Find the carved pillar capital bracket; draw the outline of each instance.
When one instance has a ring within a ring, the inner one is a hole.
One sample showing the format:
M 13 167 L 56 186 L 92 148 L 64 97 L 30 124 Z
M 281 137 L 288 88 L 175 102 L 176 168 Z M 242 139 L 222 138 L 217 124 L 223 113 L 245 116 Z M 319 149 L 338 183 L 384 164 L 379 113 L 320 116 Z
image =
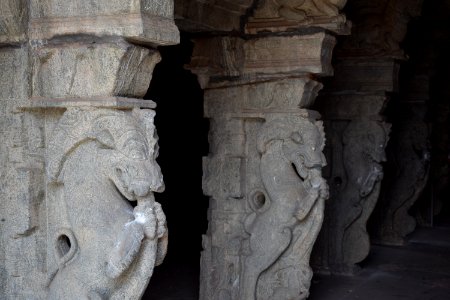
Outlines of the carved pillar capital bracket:
M 310 253 L 321 226 L 325 200 L 328 196 L 328 187 L 320 172 L 327 163 L 322 153 L 325 143 L 323 126 L 318 113 L 310 109 L 322 85 L 317 78 L 332 75 L 331 60 L 335 37 L 323 31 L 301 35 L 249 35 L 244 38 L 228 37 L 196 38 L 193 56 L 188 68 L 197 75 L 201 86 L 205 89 L 204 98 L 204 114 L 210 121 L 210 152 L 203 162 L 203 191 L 210 197 L 209 220 L 209 229 L 203 240 L 200 299 L 305 299 L 309 294 L 309 287 L 312 274 L 309 264 Z

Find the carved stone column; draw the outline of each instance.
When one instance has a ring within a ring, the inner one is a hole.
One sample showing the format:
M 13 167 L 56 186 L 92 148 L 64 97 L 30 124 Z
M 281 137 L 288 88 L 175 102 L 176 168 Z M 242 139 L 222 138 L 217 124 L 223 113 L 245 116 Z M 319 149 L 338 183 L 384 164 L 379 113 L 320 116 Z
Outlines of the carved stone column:
M 390 163 L 386 166 L 385 177 L 379 202 L 373 214 L 371 225 L 372 240 L 376 243 L 388 245 L 405 245 L 405 237 L 414 231 L 416 224 L 416 219 L 409 214 L 410 209 L 423 193 L 429 176 L 431 154 L 430 135 L 430 125 L 426 121 L 430 103 L 430 84 L 433 65 L 433 47 L 425 48 L 414 43 L 415 52 L 410 53 L 411 60 L 403 65 L 402 92 L 397 102 L 391 104 L 391 111 L 395 112 L 396 118 L 392 120 L 393 125 L 390 143 L 387 152 L 387 158 Z M 416 35 L 417 43 L 426 43 L 427 37 L 420 37 Z
M 155 103 L 141 100 L 148 88 L 153 69 L 160 58 L 154 46 L 178 43 L 178 32 L 173 21 L 173 2 L 167 1 L 163 4 L 151 1 L 2 1 L 0 29 L 0 63 L 3 77 L 0 90 L 2 122 L 0 131 L 4 142 L 1 160 L 3 172 L 0 178 L 2 184 L 0 251 L 0 299 L 112 299 L 139 298 L 145 290 L 155 265 L 162 263 L 167 247 L 167 233 L 164 214 L 153 196 L 153 192 L 161 192 L 164 188 L 161 171 L 155 160 L 158 153 L 156 130 L 153 123 Z M 134 209 L 130 201 L 138 201 Z
M 377 202 L 383 176 L 383 168 L 381 164 L 386 161 L 385 148 L 387 144 L 390 130 L 390 126 L 381 115 L 387 96 L 364 94 L 328 95 L 319 98 L 317 109 L 324 115 L 327 138 L 327 145 L 326 154 L 329 164 L 324 174 L 330 186 L 330 199 L 327 203 L 323 228 L 315 247 L 312 260 L 313 266 L 323 272 L 351 274 L 357 270 L 356 263 L 360 262 L 368 255 L 370 248 L 370 239 L 366 228 L 366 224 Z
M 383 171 L 382 162 L 386 161 L 385 151 L 391 126 L 385 122 L 384 110 L 388 99 L 393 98 L 398 91 L 398 73 L 401 61 L 405 59 L 400 43 L 405 36 L 409 19 L 420 11 L 420 1 L 381 1 L 353 0 L 348 3 L 348 14 L 354 25 L 351 36 L 343 38 L 336 52 L 335 75 L 318 101 L 316 107 L 324 116 L 328 141 L 327 154 L 330 163 L 325 175 L 329 183 L 331 196 L 326 211 L 324 226 L 313 254 L 313 263 L 316 268 L 325 272 L 351 274 L 358 270 L 357 264 L 366 258 L 370 249 L 370 239 L 366 227 L 367 222 L 374 209 L 380 194 Z
M 312 271 L 309 265 L 309 259 L 312 247 L 321 227 L 325 200 L 328 196 L 328 188 L 321 174 L 321 168 L 327 164 L 322 153 L 325 143 L 322 123 L 315 111 L 309 110 L 322 86 L 314 77 L 332 75 L 331 55 L 336 39 L 319 28 L 316 33 L 284 35 L 248 35 L 245 39 L 232 37 L 196 38 L 190 69 L 198 76 L 200 84 L 205 90 L 205 115 L 210 121 L 210 154 L 204 158 L 203 189 L 210 198 L 208 233 L 203 236 L 203 250 L 201 258 L 201 276 L 200 299 L 304 299 L 308 296 Z M 270 23 L 265 29 L 278 33 L 280 24 Z M 290 26 L 301 28 L 301 22 L 294 22 Z M 264 30 L 262 26 L 256 31 Z

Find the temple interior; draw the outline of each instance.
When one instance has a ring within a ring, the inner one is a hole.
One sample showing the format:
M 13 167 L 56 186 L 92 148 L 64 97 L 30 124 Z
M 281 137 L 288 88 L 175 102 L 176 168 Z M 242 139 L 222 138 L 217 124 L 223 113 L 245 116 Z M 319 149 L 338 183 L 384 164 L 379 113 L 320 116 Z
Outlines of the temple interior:
M 448 73 L 450 66 L 448 55 L 450 44 L 450 4 L 441 1 L 435 2 L 429 1 L 423 4 L 422 12 L 409 21 L 406 34 L 400 45 L 401 55 L 396 89 L 385 93 L 389 99 L 384 105 L 382 113 L 384 120 L 392 124 L 389 141 L 386 147 L 387 160 L 382 163 L 384 172 L 379 199 L 367 224 L 371 240 L 371 251 L 365 259 L 359 263 L 357 273 L 351 276 L 335 274 L 317 268 L 312 281 L 310 299 L 447 299 L 450 292 L 450 242 L 449 143 L 450 79 Z M 166 183 L 180 188 L 157 195 L 167 213 L 173 236 L 173 248 L 168 252 L 167 265 L 162 265 L 160 273 L 154 275 L 144 299 L 160 300 L 165 299 L 197 299 L 200 271 L 201 235 L 206 233 L 208 201 L 201 189 L 201 158 L 208 153 L 207 133 L 209 124 L 203 117 L 203 93 L 193 74 L 186 68 L 192 54 L 193 44 L 191 40 L 200 34 L 182 30 L 182 37 L 180 45 L 159 48 L 163 57 L 162 63 L 156 67 L 152 84 L 146 97 L 157 102 L 159 115 L 156 123 L 160 133 L 160 146 L 164 150 L 158 161 L 167 174 Z M 390 197 L 399 197 L 401 201 L 408 201 L 408 197 L 415 198 L 414 203 L 408 204 L 407 213 L 413 217 L 417 223 L 413 230 L 405 235 L 401 245 L 382 240 L 383 208 L 389 205 Z M 350 20 L 361 18 L 355 1 L 349 1 L 344 11 Z M 333 85 L 334 77 L 323 77 L 322 81 L 325 87 L 319 94 L 318 101 L 327 94 L 327 86 Z M 188 131 L 184 134 L 195 138 L 190 147 L 179 138 L 180 128 Z M 412 156 L 402 162 L 402 155 L 411 155 L 424 161 L 423 165 L 414 164 Z M 178 176 L 179 170 L 191 170 L 191 176 Z M 342 181 L 336 178 L 327 178 L 330 185 Z M 352 37 L 340 36 L 337 43 L 338 50 L 341 41 Z M 182 203 L 169 199 L 192 199 Z M 325 126 L 325 131 L 328 135 L 333 128 Z M 180 114 L 173 111 L 173 105 L 178 106 Z M 320 103 L 314 108 L 322 113 Z M 173 118 L 180 126 L 173 126 Z M 179 151 L 186 155 L 177 157 Z M 191 238 L 194 231 L 197 239 Z M 340 58 L 334 57 L 333 64 Z M 173 163 L 175 156 L 179 162 Z M 181 279 L 174 282 L 173 277 Z
M 0 0 L 0 299 L 60 300 L 139 299 L 164 300 L 318 300 L 383 299 L 450 300 L 450 0 L 70 0 Z

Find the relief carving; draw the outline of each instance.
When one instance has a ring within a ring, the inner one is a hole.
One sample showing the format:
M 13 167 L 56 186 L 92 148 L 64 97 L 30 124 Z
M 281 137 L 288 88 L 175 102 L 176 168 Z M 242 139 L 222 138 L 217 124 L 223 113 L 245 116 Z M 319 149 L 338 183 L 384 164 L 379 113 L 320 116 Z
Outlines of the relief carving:
M 346 39 L 343 44 L 341 53 L 345 56 L 349 54 L 352 56 L 354 51 L 361 52 L 362 55 L 378 55 L 383 56 L 388 55 L 403 58 L 404 54 L 400 46 L 407 32 L 408 24 L 411 18 L 419 15 L 421 8 L 422 0 L 393 0 L 372 1 L 368 0 L 355 0 L 348 3 L 348 16 L 354 24 L 351 36 Z
M 47 154 L 48 232 L 48 299 L 136 299 L 142 296 L 153 272 L 153 266 L 161 264 L 166 252 L 168 239 L 165 217 L 160 205 L 154 199 L 153 192 L 162 192 L 164 188 L 163 178 L 156 160 L 158 153 L 157 136 L 153 121 L 155 113 L 151 110 L 122 111 L 110 109 L 91 109 L 69 108 L 54 127 L 48 146 Z M 134 207 L 130 204 L 135 200 L 138 204 Z
M 366 224 L 377 202 L 380 190 L 380 182 L 383 177 L 383 169 L 380 163 L 386 161 L 385 149 L 390 131 L 390 124 L 378 121 L 364 120 L 355 120 L 349 124 L 343 134 L 343 162 L 347 177 L 347 182 L 342 192 L 334 202 L 333 221 L 329 224 L 332 238 L 331 245 L 332 256 L 331 261 L 336 265 L 333 269 L 343 273 L 352 273 L 355 264 L 361 261 L 367 256 L 370 249 L 370 241 L 366 228 Z
M 303 21 L 310 17 L 333 16 L 339 15 L 339 10 L 344 7 L 347 0 L 266 0 L 261 6 L 257 8 L 254 14 L 254 18 L 282 18 L 291 21 Z
M 396 132 L 392 139 L 392 145 L 389 160 L 393 162 L 391 166 L 388 180 L 382 183 L 385 190 L 381 205 L 377 209 L 377 213 L 380 214 L 380 224 L 377 224 L 376 240 L 382 244 L 395 245 L 403 245 L 405 236 L 415 231 L 416 223 L 415 218 L 409 215 L 408 211 L 422 194 L 428 179 L 430 163 L 430 155 L 429 130 L 427 124 L 420 120 L 413 120 L 411 116 L 411 119 L 404 121 L 396 128 Z
M 321 121 L 314 122 L 298 116 L 282 116 L 268 121 L 261 127 L 256 145 L 261 158 L 259 169 L 265 192 L 256 192 L 249 202 L 254 211 L 245 218 L 244 227 L 249 236 L 248 241 L 248 255 L 243 257 L 240 281 L 240 299 L 303 299 L 307 297 L 312 274 L 309 264 L 309 258 L 313 244 L 322 225 L 324 200 L 328 198 L 328 187 L 321 175 L 321 169 L 326 163 L 322 153 L 324 146 L 324 133 Z

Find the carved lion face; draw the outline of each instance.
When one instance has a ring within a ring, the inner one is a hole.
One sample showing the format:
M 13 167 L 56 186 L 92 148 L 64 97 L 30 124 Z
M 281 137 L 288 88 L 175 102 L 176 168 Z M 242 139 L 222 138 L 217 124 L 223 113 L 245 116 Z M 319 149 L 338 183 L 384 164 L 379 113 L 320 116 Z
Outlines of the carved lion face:
M 156 160 L 158 153 L 157 137 L 153 122 L 154 112 L 148 111 L 135 110 L 132 114 L 120 119 L 113 118 L 112 120 L 100 120 L 99 128 L 107 128 L 111 141 L 106 143 L 113 151 L 110 152 L 111 157 L 106 161 L 106 174 L 112 181 L 123 196 L 132 201 L 145 197 L 152 192 L 160 192 L 164 191 L 163 177 L 159 166 Z M 98 138 L 102 144 L 101 137 Z M 113 122 L 114 126 L 110 126 Z
M 163 177 L 159 166 L 155 160 L 158 154 L 157 149 L 153 149 L 149 150 L 149 144 L 146 140 L 145 136 L 141 130 L 131 128 L 120 136 L 116 142 L 116 149 L 117 151 L 114 155 L 114 161 L 111 165 L 112 170 L 109 176 L 121 193 L 129 200 L 134 200 L 145 197 L 151 192 L 160 192 L 164 191 Z
M 54 141 L 49 144 L 49 162 L 47 168 L 48 174 L 51 181 L 61 181 L 60 174 L 66 159 L 75 148 L 84 143 L 95 141 L 98 145 L 98 160 L 102 168 L 101 172 L 112 181 L 123 196 L 130 200 L 135 200 L 146 196 L 152 192 L 162 192 L 164 188 L 163 177 L 159 166 L 156 161 L 158 154 L 157 136 L 153 120 L 155 115 L 155 111 L 136 109 L 130 112 L 107 109 L 69 109 L 63 116 L 56 127 L 54 133 Z
M 262 128 L 258 140 L 258 149 L 260 153 L 264 153 L 266 145 L 271 141 L 278 140 L 282 140 L 282 150 L 286 159 L 294 165 L 299 176 L 304 180 L 310 180 L 314 177 L 320 176 L 322 167 L 326 165 L 326 160 L 322 152 L 324 147 L 325 141 L 322 122 L 310 120 L 297 115 L 293 115 L 288 117 L 284 116 L 268 121 Z

